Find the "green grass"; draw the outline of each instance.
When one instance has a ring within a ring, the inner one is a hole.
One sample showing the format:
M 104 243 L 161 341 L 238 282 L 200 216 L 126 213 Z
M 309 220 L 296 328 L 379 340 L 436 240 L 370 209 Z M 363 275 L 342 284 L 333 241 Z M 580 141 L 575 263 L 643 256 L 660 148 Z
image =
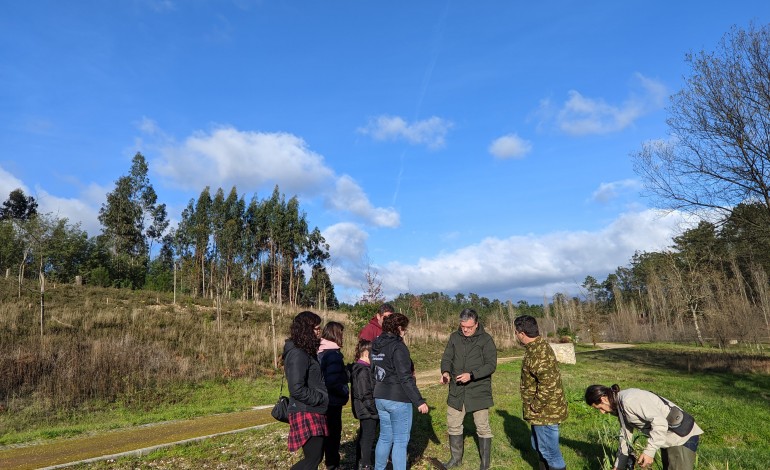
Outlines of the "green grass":
M 255 406 L 273 403 L 278 395 L 280 387 L 279 377 L 255 379 L 241 379 L 210 381 L 193 384 L 180 384 L 159 390 L 147 390 L 123 397 L 118 403 L 93 402 L 76 410 L 43 416 L 33 408 L 27 408 L 20 412 L 0 414 L 0 445 L 24 443 L 41 440 L 75 436 L 86 433 L 97 432 L 146 424 L 243 410 Z
M 583 403 L 584 388 L 594 383 L 609 385 L 617 382 L 623 388 L 639 387 L 654 391 L 675 401 L 693 414 L 704 431 L 699 449 L 697 470 L 729 469 L 734 470 L 765 469 L 770 459 L 770 374 L 720 372 L 713 369 L 708 354 L 688 369 L 680 364 L 683 356 L 698 358 L 694 348 L 672 348 L 651 344 L 636 349 L 580 352 L 577 365 L 562 365 L 562 376 L 568 400 L 570 417 L 561 427 L 561 448 L 569 469 L 606 470 L 617 448 L 617 418 L 599 413 Z M 76 468 L 117 468 L 121 469 L 158 468 L 289 468 L 299 457 L 286 451 L 287 425 L 276 423 L 259 430 L 225 436 L 203 442 L 164 449 L 144 457 L 82 465 Z M 499 366 L 493 380 L 496 405 L 490 414 L 494 437 L 492 456 L 492 468 L 517 470 L 537 468 L 537 462 L 529 443 L 529 427 L 521 418 L 521 403 L 518 393 L 520 360 Z M 446 387 L 434 385 L 424 389 L 424 395 L 431 408 L 429 415 L 415 415 L 409 451 L 415 469 L 429 469 L 431 457 L 443 461 L 448 458 L 446 431 Z M 356 422 L 347 410 L 343 416 L 343 465 L 352 468 Z M 478 468 L 479 461 L 474 438 L 474 426 L 471 416 L 466 416 L 464 469 Z M 659 454 L 653 469 L 661 469 Z

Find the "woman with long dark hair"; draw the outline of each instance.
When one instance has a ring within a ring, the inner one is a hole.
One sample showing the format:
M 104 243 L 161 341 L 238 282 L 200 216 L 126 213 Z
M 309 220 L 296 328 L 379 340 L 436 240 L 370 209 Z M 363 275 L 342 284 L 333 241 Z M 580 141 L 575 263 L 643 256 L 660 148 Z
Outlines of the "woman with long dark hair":
M 313 312 L 304 311 L 295 316 L 291 326 L 290 338 L 286 340 L 282 356 L 289 393 L 289 425 L 288 448 L 291 453 L 303 448 L 303 459 L 292 466 L 292 470 L 317 469 L 323 456 L 325 436 L 328 434 L 326 413 L 329 402 L 329 398 L 317 354 L 320 343 L 321 318 Z
M 685 413 L 674 403 L 654 393 L 644 390 L 633 388 L 623 390 L 616 384 L 609 387 L 598 385 L 592 385 L 587 388 L 585 394 L 585 402 L 602 413 L 607 413 L 617 416 L 621 425 L 620 444 L 613 470 L 624 469 L 633 450 L 629 448 L 634 428 L 639 430 L 648 437 L 645 449 L 636 462 L 644 469 L 652 465 L 656 452 L 660 449 L 664 470 L 693 470 L 700 435 L 704 432 L 694 421 L 690 415 Z

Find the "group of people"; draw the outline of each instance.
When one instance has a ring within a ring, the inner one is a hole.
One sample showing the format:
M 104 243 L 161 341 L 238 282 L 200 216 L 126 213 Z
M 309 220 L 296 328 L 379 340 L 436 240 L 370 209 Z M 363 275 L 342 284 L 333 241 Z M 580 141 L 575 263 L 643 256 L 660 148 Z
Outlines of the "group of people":
M 350 397 L 354 417 L 360 422 L 356 444 L 356 470 L 384 470 L 390 460 L 393 470 L 405 470 L 407 465 L 407 447 L 410 437 L 414 407 L 421 413 L 428 413 L 429 407 L 417 388 L 414 366 L 404 339 L 410 320 L 385 303 L 360 333 L 353 363 L 346 366 L 341 352 L 344 326 L 337 322 L 329 322 L 321 329 L 321 317 L 307 310 L 295 316 L 284 350 L 283 360 L 290 396 L 288 449 L 292 452 L 303 449 L 303 457 L 292 469 L 317 469 L 323 458 L 327 470 L 340 468 L 341 411 Z M 664 470 L 693 470 L 701 428 L 677 405 L 649 391 L 590 385 L 585 392 L 585 402 L 601 412 L 617 415 L 621 426 L 619 446 L 613 470 L 626 470 L 635 464 L 648 469 L 660 449 Z M 481 470 L 490 469 L 492 435 L 488 410 L 493 406 L 492 377 L 497 365 L 497 350 L 493 338 L 487 333 L 473 308 L 460 311 L 458 329 L 450 335 L 441 359 L 439 383 L 448 385 L 447 418 L 450 457 L 443 465 L 447 469 L 461 467 L 464 453 L 463 420 L 471 412 L 476 427 Z M 556 355 L 540 333 L 536 318 L 523 314 L 514 320 L 515 338 L 526 348 L 521 368 L 520 389 L 523 419 L 530 424 L 531 444 L 537 455 L 540 470 L 563 470 L 566 464 L 559 447 L 559 427 L 567 418 L 567 404 Z M 648 436 L 646 447 L 637 459 L 630 441 L 635 428 Z

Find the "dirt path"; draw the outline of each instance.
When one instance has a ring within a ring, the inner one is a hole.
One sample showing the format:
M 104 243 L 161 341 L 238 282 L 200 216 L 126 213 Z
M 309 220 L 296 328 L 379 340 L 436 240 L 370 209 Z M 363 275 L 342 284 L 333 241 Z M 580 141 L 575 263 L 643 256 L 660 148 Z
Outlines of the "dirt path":
M 270 406 L 263 406 L 244 411 L 208 416 L 192 419 L 167 422 L 113 431 L 87 436 L 8 448 L 0 450 L 0 468 L 27 469 L 50 469 L 61 468 L 78 463 L 116 458 L 131 455 L 144 455 L 160 448 L 187 442 L 206 439 L 215 436 L 257 428 L 276 423 L 270 414 Z M 439 384 L 440 370 L 436 369 L 417 373 L 417 383 L 420 388 Z M 597 345 L 603 349 L 612 349 L 633 346 L 613 343 L 602 343 Z M 498 358 L 498 363 L 510 362 L 522 356 Z

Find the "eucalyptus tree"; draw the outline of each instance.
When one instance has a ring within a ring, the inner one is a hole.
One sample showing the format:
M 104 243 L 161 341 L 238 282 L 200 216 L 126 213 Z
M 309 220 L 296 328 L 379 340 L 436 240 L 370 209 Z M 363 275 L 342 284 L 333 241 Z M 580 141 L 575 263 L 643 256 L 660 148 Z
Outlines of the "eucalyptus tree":
M 311 269 L 311 277 L 307 284 L 305 294 L 306 302 L 319 308 L 326 309 L 330 307 L 337 308 L 332 304 L 337 304 L 336 297 L 334 290 L 327 271 L 324 265 L 330 259 L 329 246 L 319 229 L 315 227 L 308 237 L 307 254 L 306 261 Z
M 245 230 L 242 238 L 244 258 L 243 263 L 244 275 L 251 283 L 251 296 L 256 299 L 261 298 L 263 289 L 265 284 L 265 272 L 263 260 L 264 255 L 269 252 L 267 218 L 264 214 L 266 206 L 258 201 L 256 193 L 251 199 L 245 211 L 244 218 Z
M 287 203 L 285 207 L 283 221 L 283 231 L 281 251 L 284 262 L 289 271 L 288 296 L 290 304 L 295 305 L 297 304 L 298 293 L 302 283 L 300 272 L 301 264 L 308 248 L 308 226 L 305 213 L 300 211 L 298 198 L 294 196 Z
M 98 218 L 103 228 L 103 233 L 109 242 L 112 255 L 116 265 L 113 270 L 121 286 L 139 287 L 143 284 L 149 259 L 150 244 L 154 240 L 160 239 L 168 224 L 166 217 L 165 204 L 157 204 L 157 195 L 148 178 L 148 166 L 144 157 L 140 152 L 133 157 L 129 173 L 116 180 L 114 190 L 107 194 L 107 199 L 100 209 Z
M 195 256 L 199 282 L 196 284 L 202 297 L 207 297 L 207 286 L 210 292 L 211 274 L 209 271 L 209 282 L 206 281 L 206 265 L 210 258 L 212 223 L 211 217 L 212 199 L 210 195 L 209 187 L 207 186 L 198 197 L 193 215 L 192 226 L 192 230 L 195 246 Z
M 245 204 L 242 198 L 238 198 L 236 186 L 233 186 L 226 199 L 221 188 L 217 191 L 211 205 L 211 217 L 213 241 L 213 258 L 218 266 L 214 266 L 214 261 L 211 268 L 219 270 L 214 274 L 220 282 L 225 295 L 229 296 L 232 284 L 232 277 L 235 270 L 236 260 L 241 258 L 242 248 L 242 238 L 244 226 L 244 218 Z

